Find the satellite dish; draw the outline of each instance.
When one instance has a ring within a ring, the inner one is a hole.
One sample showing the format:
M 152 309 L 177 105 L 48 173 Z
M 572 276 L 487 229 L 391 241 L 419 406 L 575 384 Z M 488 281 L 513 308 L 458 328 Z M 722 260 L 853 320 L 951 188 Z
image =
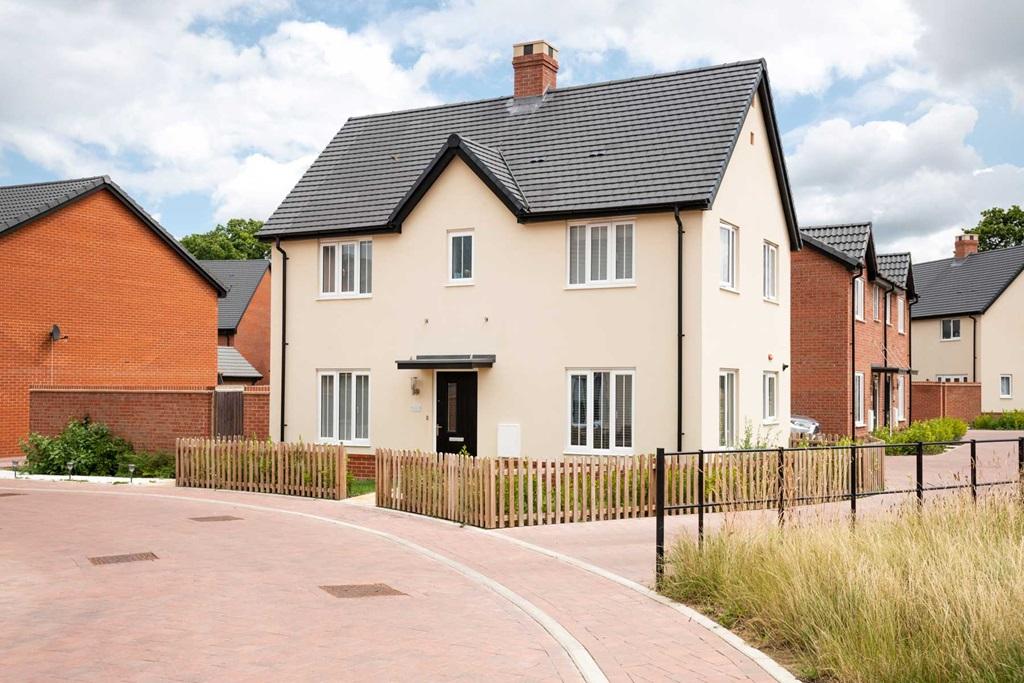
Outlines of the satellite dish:
M 61 332 L 60 328 L 57 324 L 53 324 L 50 335 L 52 343 L 58 341 L 61 339 Z

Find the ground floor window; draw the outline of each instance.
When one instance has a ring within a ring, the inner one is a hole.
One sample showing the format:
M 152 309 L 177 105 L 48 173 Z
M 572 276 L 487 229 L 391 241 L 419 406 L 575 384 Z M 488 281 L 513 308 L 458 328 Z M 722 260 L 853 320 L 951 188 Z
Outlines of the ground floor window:
M 351 445 L 369 445 L 369 373 L 365 371 L 343 370 L 325 370 L 318 373 L 319 389 L 318 409 L 319 417 L 319 440 L 327 442 L 339 442 Z
M 580 369 L 568 371 L 569 407 L 568 411 L 569 451 L 574 452 L 591 452 L 598 453 L 631 452 L 633 446 L 634 400 L 634 371 L 630 369 L 616 370 Z
M 897 393 L 896 402 L 897 421 L 905 421 L 905 377 L 902 375 L 898 375 L 896 381 L 896 389 Z
M 778 374 L 777 372 L 766 371 L 763 375 L 763 421 L 766 423 L 773 423 L 777 422 Z
M 864 374 L 859 372 L 854 374 L 854 412 L 855 422 L 857 426 L 864 426 Z
M 950 383 L 967 383 L 967 375 L 937 375 L 937 381 L 941 382 Z
M 719 374 L 719 446 L 729 448 L 736 446 L 736 403 L 737 397 L 736 393 L 737 375 L 737 370 L 721 370 Z
M 1013 375 L 1005 374 L 1000 376 L 1000 398 L 1012 398 L 1013 393 L 1012 376 Z

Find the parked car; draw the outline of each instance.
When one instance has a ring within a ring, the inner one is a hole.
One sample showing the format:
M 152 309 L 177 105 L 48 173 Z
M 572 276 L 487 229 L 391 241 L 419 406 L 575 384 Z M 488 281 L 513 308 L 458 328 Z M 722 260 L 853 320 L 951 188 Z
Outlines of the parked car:
M 801 435 L 810 437 L 820 433 L 820 423 L 812 418 L 806 416 L 796 415 L 791 415 L 790 421 L 792 434 Z

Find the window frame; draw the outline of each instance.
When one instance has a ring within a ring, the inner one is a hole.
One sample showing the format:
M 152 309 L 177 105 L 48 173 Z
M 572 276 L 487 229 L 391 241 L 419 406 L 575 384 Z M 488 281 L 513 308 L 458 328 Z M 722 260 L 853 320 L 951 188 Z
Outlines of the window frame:
M 447 231 L 447 259 L 446 263 L 447 269 L 447 286 L 470 286 L 475 284 L 476 271 L 477 246 L 475 238 L 475 230 L 471 228 L 464 229 L 453 229 Z M 466 278 L 455 278 L 453 274 L 454 243 L 455 238 L 469 237 L 471 246 L 470 273 L 470 277 Z
M 589 222 L 567 222 L 565 243 L 566 247 L 566 289 L 584 289 L 626 287 L 636 286 L 637 223 L 635 219 L 625 219 L 621 220 L 605 220 Z M 592 259 L 592 237 L 595 228 L 607 228 L 606 279 L 595 279 L 591 277 Z M 624 227 L 628 226 L 631 230 L 631 250 L 629 264 L 630 278 L 615 278 L 617 259 L 617 233 L 620 226 Z M 572 257 L 572 237 L 573 229 L 584 229 L 584 236 L 582 273 L 583 271 L 583 282 L 573 282 Z
M 778 274 L 779 256 L 779 249 L 778 245 L 766 240 L 763 244 L 762 254 L 763 284 L 763 297 L 766 302 L 779 303 L 778 288 L 779 277 Z M 769 263 L 771 267 L 769 272 Z
M 1013 375 L 1005 373 L 999 375 L 999 399 L 1013 399 Z M 1007 379 L 1008 388 L 1008 392 L 1003 392 L 1003 381 Z
M 762 424 L 778 424 L 779 420 L 778 415 L 779 386 L 780 376 L 778 371 L 764 371 L 762 381 Z M 772 397 L 773 411 L 769 415 L 769 393 L 770 389 L 774 392 Z
M 873 321 L 877 322 L 881 320 L 881 289 L 877 284 L 873 284 Z
M 720 221 L 720 228 L 719 247 L 720 251 L 719 268 L 719 285 L 720 289 L 731 292 L 738 293 L 738 227 L 725 221 Z M 723 233 L 728 233 L 730 237 L 726 249 L 722 252 L 722 239 Z M 728 264 L 729 274 L 729 280 L 722 279 L 723 266 Z
M 318 243 L 318 266 L 317 270 L 318 278 L 318 299 L 348 299 L 371 298 L 373 294 L 373 238 L 358 237 L 353 239 L 337 239 L 323 240 Z M 354 249 L 353 268 L 353 291 L 342 291 L 342 251 L 346 245 L 352 245 Z M 334 248 L 334 263 L 333 274 L 335 286 L 335 291 L 324 291 L 324 252 L 327 247 Z M 370 252 L 370 279 L 367 291 L 360 291 L 362 286 L 362 264 L 361 253 L 363 244 L 368 244 Z
M 718 371 L 718 380 L 719 399 L 718 403 L 719 429 L 719 447 L 725 449 L 736 448 L 738 435 L 736 425 L 737 419 L 739 391 L 738 386 L 739 369 L 723 368 Z M 731 378 L 731 400 L 726 407 L 728 415 L 723 418 L 721 396 L 722 386 L 721 382 L 723 377 Z M 726 422 L 724 439 L 723 441 L 722 422 Z
M 854 281 L 854 317 L 856 321 L 865 322 L 865 282 L 863 276 L 858 276 Z
M 940 383 L 968 383 L 968 374 L 938 374 L 936 377 L 936 381 Z
M 896 376 L 897 382 L 897 406 L 896 410 L 897 414 L 897 422 L 902 422 L 906 421 L 905 410 L 906 405 L 905 386 L 905 375 L 900 374 Z
M 885 324 L 888 326 L 892 326 L 892 317 L 891 313 L 892 305 L 892 292 L 888 290 L 885 294 Z
M 854 391 L 855 395 L 854 416 L 855 426 L 860 427 L 866 426 L 865 415 L 865 376 L 863 372 L 854 372 Z
M 948 318 L 944 319 L 940 319 L 940 341 L 943 342 L 960 341 L 962 338 L 962 323 L 960 318 Z M 945 337 L 945 323 L 950 322 L 950 337 Z M 956 322 L 956 335 L 953 337 L 953 323 Z
M 372 383 L 370 369 L 360 369 L 336 368 L 334 369 L 319 369 L 316 373 L 317 411 L 317 443 L 358 447 L 371 447 L 372 405 Z M 352 375 L 351 388 L 351 417 L 353 428 L 353 438 L 347 439 L 341 439 L 340 434 L 340 375 L 348 374 Z M 322 433 L 323 421 L 323 410 L 321 389 L 323 376 L 330 376 L 334 377 L 333 388 L 332 424 L 334 431 L 334 436 L 326 437 Z M 366 377 L 366 436 L 362 438 L 355 438 L 357 403 L 355 399 L 357 388 L 356 377 Z
M 575 367 L 566 369 L 566 412 L 565 455 L 633 455 L 635 451 L 637 429 L 636 400 L 637 395 L 636 372 L 635 368 L 612 367 L 598 367 L 588 368 Z M 600 373 L 609 373 L 609 448 L 594 448 L 594 375 Z M 618 425 L 616 377 L 629 376 L 632 384 L 629 410 L 631 422 L 630 446 L 615 446 Z M 586 417 L 586 445 L 576 445 L 572 444 L 573 414 L 573 402 L 572 385 L 574 376 L 583 376 L 587 377 Z
M 897 330 L 899 334 L 906 334 L 906 327 L 905 323 L 906 313 L 905 297 L 901 296 L 897 296 Z

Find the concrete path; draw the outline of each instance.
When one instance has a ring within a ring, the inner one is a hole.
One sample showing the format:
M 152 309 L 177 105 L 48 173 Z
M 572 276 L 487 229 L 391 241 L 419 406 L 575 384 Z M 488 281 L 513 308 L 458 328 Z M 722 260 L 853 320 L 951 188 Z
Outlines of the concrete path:
M 606 577 L 509 541 L 497 534 L 353 504 L 196 489 L 133 489 L 82 483 L 3 480 L 0 486 L 0 661 L 8 680 L 395 680 L 589 680 L 772 681 L 743 647 L 722 639 L 680 610 Z M 384 583 L 402 595 L 337 599 L 319 587 Z M 95 566 L 88 558 L 152 551 L 159 559 Z M 240 519 L 198 522 L 193 518 L 229 515 Z

